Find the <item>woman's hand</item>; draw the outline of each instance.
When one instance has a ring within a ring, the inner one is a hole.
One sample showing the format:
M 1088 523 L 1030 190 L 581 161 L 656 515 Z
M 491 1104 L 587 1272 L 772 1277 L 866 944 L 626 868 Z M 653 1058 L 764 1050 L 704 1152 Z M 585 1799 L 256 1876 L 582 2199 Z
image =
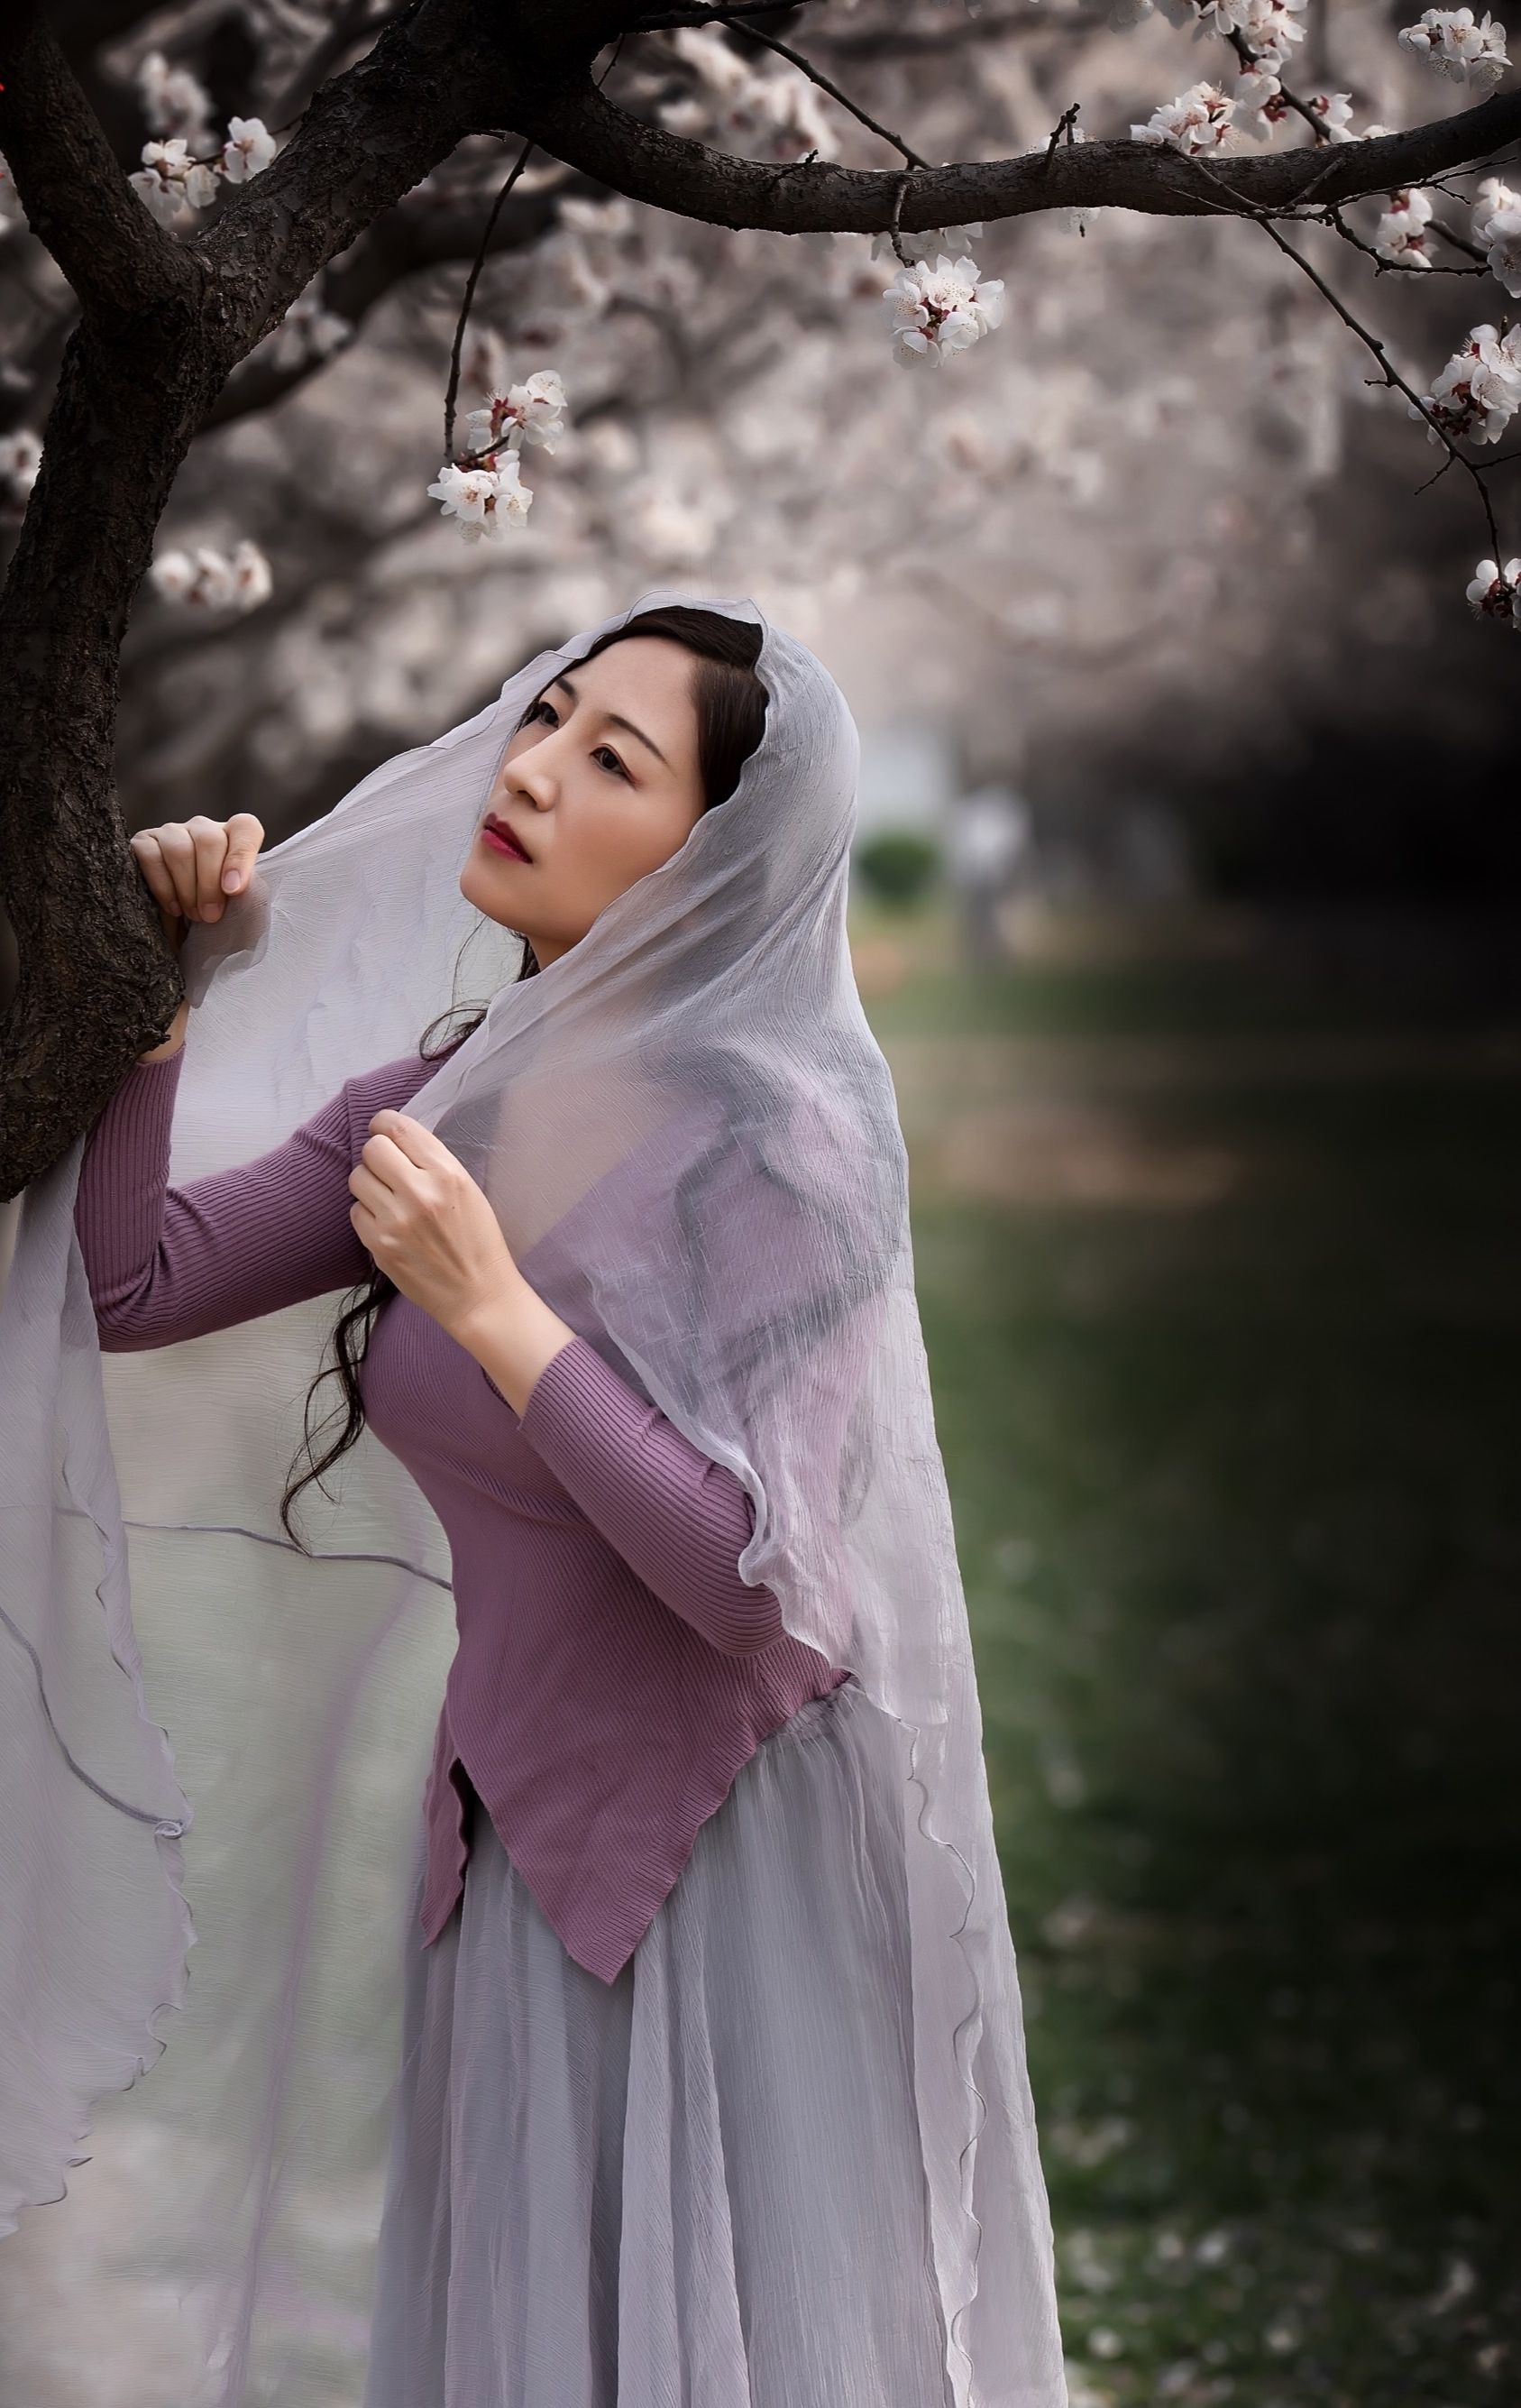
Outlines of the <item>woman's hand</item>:
M 434 1133 L 405 1113 L 388 1108 L 371 1117 L 370 1135 L 348 1182 L 355 1199 L 349 1217 L 359 1238 L 399 1291 L 424 1310 L 479 1362 L 502 1398 L 520 1415 L 540 1371 L 576 1333 L 524 1281 L 487 1197 L 455 1155 Z
M 166 950 L 178 957 L 189 923 L 219 920 L 229 897 L 246 889 L 265 831 L 252 813 L 241 812 L 221 823 L 203 816 L 139 831 L 128 839 L 137 866 L 158 906 L 161 930 Z M 183 1042 L 190 1007 L 188 1000 L 181 1001 L 162 1044 L 138 1057 L 143 1062 L 158 1061 L 177 1053 Z
M 222 823 L 198 814 L 186 823 L 172 823 L 136 832 L 128 841 L 141 873 L 158 905 L 165 945 L 178 954 L 189 923 L 219 921 L 229 896 L 246 889 L 265 830 L 253 814 L 240 811 Z
M 453 1334 L 476 1314 L 508 1309 L 524 1284 L 490 1201 L 462 1164 L 434 1133 L 405 1113 L 387 1108 L 371 1117 L 369 1138 L 348 1181 L 355 1200 L 349 1217 L 358 1236 L 397 1288 Z

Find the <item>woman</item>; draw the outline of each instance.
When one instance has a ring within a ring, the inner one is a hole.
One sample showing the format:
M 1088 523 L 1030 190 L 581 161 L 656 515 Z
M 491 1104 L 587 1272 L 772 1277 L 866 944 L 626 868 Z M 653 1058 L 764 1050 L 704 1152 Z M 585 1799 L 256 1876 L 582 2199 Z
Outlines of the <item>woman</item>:
M 405 1942 L 400 2078 L 391 2109 L 363 2408 L 735 2408 L 1055 2406 L 1062 2397 L 1045 2226 L 960 1598 L 907 1266 L 902 1144 L 884 1065 L 860 1014 L 843 937 L 855 729 L 820 665 L 752 609 L 656 598 L 510 679 L 489 727 L 489 781 L 457 729 L 446 784 L 473 807 L 459 896 L 523 947 L 520 979 L 438 1053 L 418 1048 L 353 1076 L 265 1155 L 172 1185 L 170 1136 L 191 1005 L 115 1096 L 85 1148 L 74 1212 L 101 1345 L 112 1354 L 182 1345 L 361 1283 L 334 1329 L 343 1428 L 286 1484 L 279 1518 L 368 1431 L 408 1469 L 446 1536 L 459 1638 L 437 1725 Z M 236 919 L 263 832 L 245 817 L 133 839 L 170 939 Z M 295 2400 L 270 2319 L 279 2153 L 268 2148 L 206 2398 Z M 318 978 L 311 1022 L 340 1007 L 361 1027 L 366 902 L 307 877 L 348 968 Z M 405 775 L 380 791 L 370 855 L 398 864 Z M 284 942 L 277 889 L 263 958 Z

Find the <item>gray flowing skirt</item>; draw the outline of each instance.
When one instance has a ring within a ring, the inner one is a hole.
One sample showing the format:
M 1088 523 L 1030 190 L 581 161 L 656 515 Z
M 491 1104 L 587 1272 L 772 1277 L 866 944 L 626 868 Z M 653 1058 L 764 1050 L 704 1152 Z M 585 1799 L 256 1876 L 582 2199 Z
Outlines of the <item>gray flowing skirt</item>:
M 854 1681 L 801 1709 L 742 1769 L 627 1966 L 610 1985 L 569 1957 L 476 1802 L 463 1899 L 431 1948 L 412 1922 L 406 1958 L 402 2074 L 390 2159 L 363 2408 L 938 2408 L 949 2400 L 912 2080 L 913 2034 L 902 1854 L 903 1734 Z

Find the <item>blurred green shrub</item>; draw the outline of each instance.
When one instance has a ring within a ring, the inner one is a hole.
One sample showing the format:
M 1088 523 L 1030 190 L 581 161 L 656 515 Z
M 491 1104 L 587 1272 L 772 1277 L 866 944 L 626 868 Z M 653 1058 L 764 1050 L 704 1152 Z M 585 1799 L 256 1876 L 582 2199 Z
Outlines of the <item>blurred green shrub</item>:
M 937 880 L 942 867 L 943 850 L 937 839 L 916 829 L 887 829 L 862 838 L 854 849 L 851 865 L 866 893 L 878 902 L 901 908 L 908 908 L 922 898 Z

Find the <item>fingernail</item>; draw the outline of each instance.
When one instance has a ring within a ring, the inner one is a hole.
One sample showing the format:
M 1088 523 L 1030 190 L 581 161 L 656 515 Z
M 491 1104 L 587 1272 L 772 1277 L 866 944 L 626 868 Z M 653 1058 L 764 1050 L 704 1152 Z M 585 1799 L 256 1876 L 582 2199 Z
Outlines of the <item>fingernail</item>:
M 228 892 L 236 892 L 241 882 L 241 872 L 235 867 L 224 871 L 221 882 L 223 889 Z

